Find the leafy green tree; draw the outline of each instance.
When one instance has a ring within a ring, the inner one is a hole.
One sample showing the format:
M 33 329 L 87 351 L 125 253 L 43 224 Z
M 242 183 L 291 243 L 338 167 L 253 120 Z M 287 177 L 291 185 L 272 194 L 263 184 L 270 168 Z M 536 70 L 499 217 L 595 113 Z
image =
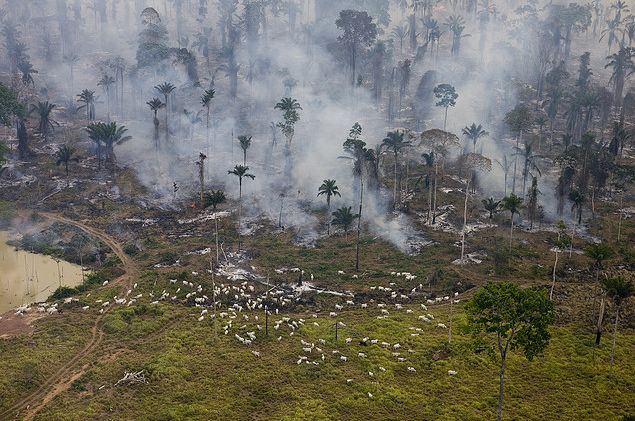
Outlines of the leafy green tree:
M 509 351 L 519 351 L 530 361 L 545 350 L 550 340 L 549 326 L 554 322 L 554 307 L 552 302 L 548 300 L 545 290 L 523 289 L 509 282 L 497 283 L 489 282 L 478 290 L 466 306 L 468 330 L 482 339 L 490 350 L 496 346 L 501 360 L 499 374 L 499 389 L 497 419 L 502 420 L 505 374 L 507 358 Z M 488 339 L 493 335 L 497 338 L 494 342 Z
M 247 153 L 247 151 L 250 147 L 252 143 L 252 136 L 238 136 L 239 145 L 243 152 L 243 165 L 246 165 Z
M 513 238 L 514 218 L 514 214 L 519 214 L 522 207 L 523 199 L 517 196 L 513 192 L 509 195 L 502 199 L 502 208 L 507 211 L 509 211 L 511 215 L 510 218 L 510 243 L 509 248 L 511 252 Z
M 404 132 L 396 130 L 398 131 L 394 131 L 388 132 L 386 136 L 382 141 L 382 147 L 388 150 L 392 151 L 394 160 L 394 173 L 393 196 L 393 209 L 395 209 L 397 205 L 397 197 L 398 175 L 399 155 L 404 148 L 411 146 L 412 142 L 408 140 L 404 140 Z
M 331 210 L 331 198 L 334 196 L 341 196 L 337 185 L 336 184 L 336 180 L 330 179 L 325 179 L 318 189 L 318 196 L 322 195 L 326 195 L 327 205 L 327 216 L 328 221 L 327 226 L 327 235 L 330 235 L 331 219 L 330 220 Z
M 474 123 L 472 123 L 471 126 L 467 126 L 463 128 L 462 132 L 473 144 L 473 153 L 476 153 L 476 145 L 479 139 L 482 137 L 488 136 L 489 134 L 487 131 L 486 132 L 480 123 L 478 126 Z
M 441 84 L 436 86 L 433 91 L 435 96 L 438 100 L 435 105 L 439 107 L 443 107 L 445 110 L 444 123 L 443 130 L 446 130 L 448 110 L 449 107 L 454 107 L 456 104 L 456 100 L 459 96 L 456 92 L 455 88 L 449 84 Z
M 56 166 L 64 165 L 65 171 L 67 178 L 69 174 L 69 166 L 70 162 L 78 162 L 79 159 L 75 156 L 76 150 L 68 145 L 64 144 L 55 152 L 54 156 L 56 160 Z
M 613 302 L 615 309 L 615 317 L 613 337 L 611 353 L 610 368 L 609 373 L 612 375 L 614 360 L 619 314 L 622 304 L 635 294 L 635 287 L 630 279 L 627 278 L 627 275 L 617 275 L 615 276 L 610 276 L 603 280 L 602 287 L 606 294 Z
M 369 47 L 373 44 L 377 37 L 378 32 L 377 25 L 373 22 L 373 18 L 365 11 L 347 10 L 340 11 L 339 17 L 334 24 L 343 32 L 337 39 L 347 50 L 352 77 L 350 78 L 354 87 L 357 79 L 357 58 L 360 48 L 365 48 Z
M 36 113 L 39 119 L 38 128 L 39 132 L 43 135 L 44 139 L 47 140 L 49 136 L 54 129 L 55 126 L 59 126 L 59 123 L 52 118 L 52 111 L 56 108 L 56 104 L 52 104 L 47 101 L 43 102 L 39 102 L 31 106 L 31 113 Z
M 352 207 L 348 207 L 344 206 L 344 207 L 339 208 L 331 214 L 333 217 L 332 224 L 339 226 L 344 230 L 346 237 L 350 227 L 357 218 L 360 216 L 352 213 Z

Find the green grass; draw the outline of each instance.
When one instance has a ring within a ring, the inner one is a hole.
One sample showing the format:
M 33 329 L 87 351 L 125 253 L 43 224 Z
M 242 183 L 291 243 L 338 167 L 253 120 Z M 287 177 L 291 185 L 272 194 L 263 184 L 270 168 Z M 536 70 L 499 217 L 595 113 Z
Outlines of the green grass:
M 378 320 L 379 309 L 343 311 L 339 319 L 348 326 L 342 329 L 337 344 L 334 338 L 334 320 L 324 314 L 315 319 L 309 314 L 288 314 L 295 319 L 303 317 L 307 323 L 291 337 L 289 328 L 271 329 L 267 339 L 261 331 L 252 347 L 241 346 L 234 338 L 235 329 L 228 335 L 214 336 L 213 321 L 196 322 L 197 310 L 171 305 L 160 305 L 156 311 L 140 314 L 121 308 L 107 316 L 117 320 L 106 341 L 126 350 L 116 360 L 99 361 L 69 390 L 53 401 L 37 418 L 74 420 L 99 418 L 151 420 L 166 419 L 318 419 L 394 419 L 491 419 L 495 416 L 498 382 L 498 363 L 490 355 L 473 353 L 471 338 L 460 332 L 461 309 L 457 305 L 453 339 L 448 359 L 435 361 L 432 355 L 447 348 L 447 330 L 436 327 L 438 321 L 447 322 L 447 306 L 433 306 L 428 310 L 437 317 L 434 324 L 416 320 L 422 311 L 413 306 L 413 314 L 391 309 L 389 318 Z M 608 336 L 598 350 L 593 346 L 593 335 L 573 323 L 552 328 L 553 337 L 545 355 L 530 362 L 515 354 L 509 358 L 506 387 L 505 418 L 510 419 L 615 419 L 632 411 L 635 362 L 629 355 L 635 344 L 633 333 L 618 335 L 615 377 L 608 378 L 610 342 Z M 402 345 L 400 352 L 409 360 L 401 364 L 386 350 L 376 345 L 363 346 L 358 343 L 360 335 Z M 113 387 L 124 371 L 145 369 L 150 380 L 148 385 Z M 322 364 L 319 353 L 304 354 L 300 339 L 314 343 L 324 351 L 327 360 Z M 296 364 L 299 355 L 308 355 L 321 365 Z M 21 360 L 14 372 L 28 371 L 32 358 Z M 334 348 L 350 358 L 345 364 L 331 353 Z M 256 322 L 251 314 L 245 330 L 255 330 Z M 420 336 L 412 337 L 410 327 L 421 327 Z M 448 376 L 447 369 L 458 370 L 458 376 Z M 261 351 L 261 358 L 253 357 L 251 350 Z M 357 352 L 366 352 L 367 359 L 357 358 Z M 177 321 L 162 331 L 168 319 Z M 417 373 L 408 372 L 407 366 L 416 367 Z M 320 337 L 327 341 L 326 345 L 318 344 Z M 347 345 L 345 337 L 355 338 Z M 271 317 L 270 323 L 282 317 Z

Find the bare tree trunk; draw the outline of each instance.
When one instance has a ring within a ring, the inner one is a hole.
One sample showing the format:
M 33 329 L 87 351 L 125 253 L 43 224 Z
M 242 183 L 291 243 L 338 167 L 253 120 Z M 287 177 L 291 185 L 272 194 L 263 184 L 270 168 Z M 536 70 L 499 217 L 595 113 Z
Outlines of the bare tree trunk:
M 510 237 L 510 242 L 509 247 L 510 253 L 512 249 L 513 236 L 514 218 L 514 214 L 512 212 L 511 219 Z
M 467 210 L 469 185 L 469 180 L 468 178 L 468 182 L 466 185 L 465 199 L 464 206 L 464 221 L 462 232 L 461 256 L 461 257 L 460 261 L 462 265 L 464 262 L 465 240 L 465 238 L 466 234 L 465 234 L 467 222 Z
M 364 187 L 363 182 L 363 178 L 360 178 L 360 201 L 358 219 L 357 235 L 356 244 L 356 261 L 355 270 L 359 272 L 359 263 L 360 247 L 361 225 L 361 220 L 363 204 L 363 189 Z
M 619 310 L 619 306 L 616 306 L 615 320 L 613 336 L 612 345 L 610 364 L 610 366 L 609 375 L 612 376 L 614 362 L 614 358 L 616 342 L 616 337 L 618 324 Z
M 506 360 L 504 355 L 502 359 L 500 371 L 499 376 L 499 396 L 498 400 L 497 419 L 498 421 L 502 421 L 502 409 L 504 394 L 504 378 L 505 376 Z
M 596 330 L 596 339 L 595 341 L 596 345 L 600 345 L 601 338 L 602 332 L 602 325 L 605 307 L 605 300 L 604 293 L 601 298 L 600 307 L 598 318 L 598 320 Z
M 556 251 L 555 254 L 555 259 L 552 276 L 552 284 L 551 286 L 549 299 L 552 300 L 553 298 L 553 292 L 555 287 L 556 277 L 556 272 L 558 260 L 558 251 Z

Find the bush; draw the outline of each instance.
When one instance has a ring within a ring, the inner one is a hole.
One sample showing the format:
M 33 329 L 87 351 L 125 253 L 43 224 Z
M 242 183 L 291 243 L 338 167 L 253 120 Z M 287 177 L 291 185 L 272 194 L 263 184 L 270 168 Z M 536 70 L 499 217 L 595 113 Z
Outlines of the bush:
M 509 269 L 510 253 L 508 249 L 504 244 L 503 240 L 499 240 L 492 254 L 492 258 L 494 263 L 494 272 L 498 275 L 502 275 L 507 273 Z
M 134 256 L 137 255 L 140 250 L 138 248 L 135 244 L 128 243 L 130 244 L 126 244 L 123 249 L 126 254 L 130 256 Z

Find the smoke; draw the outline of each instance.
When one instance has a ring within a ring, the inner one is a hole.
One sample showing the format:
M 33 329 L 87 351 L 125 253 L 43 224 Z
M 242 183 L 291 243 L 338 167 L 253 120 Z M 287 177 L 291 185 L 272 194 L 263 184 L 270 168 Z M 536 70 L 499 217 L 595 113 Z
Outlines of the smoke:
M 413 52 L 401 53 L 390 32 L 405 17 L 395 4 L 390 11 L 393 23 L 381 29 L 380 38 L 389 47 L 384 72 L 388 76 L 399 60 L 414 60 L 402 110 L 394 122 L 386 123 L 386 91 L 379 105 L 372 95 L 372 56 L 360 53 L 360 71 L 364 76 L 363 87 L 351 88 L 349 70 L 337 59 L 346 53 L 335 41 L 339 33 L 332 18 L 314 21 L 325 10 L 313 11 L 314 2 L 301 2 L 295 28 L 282 16 L 268 16 L 253 40 L 245 29 L 245 8 L 240 4 L 231 19 L 242 32 L 233 52 L 238 69 L 237 98 L 231 98 L 232 72 L 228 49 L 222 47 L 222 6 L 208 4 L 208 16 L 200 19 L 197 1 L 182 2 L 182 15 L 179 20 L 171 3 L 160 1 L 110 1 L 106 22 L 88 0 L 68 3 L 70 16 L 79 4 L 80 17 L 69 19 L 74 29 L 73 42 L 60 42 L 65 55 L 78 54 L 71 82 L 70 65 L 60 59 L 49 62 L 36 61 L 41 71 L 38 81 L 53 101 L 66 102 L 84 88 L 95 90 L 100 97 L 96 112 L 99 120 L 111 119 L 126 126 L 133 140 L 116 148 L 118 162 L 135 170 L 154 204 L 173 207 L 187 204 L 199 190 L 198 154 L 205 153 L 205 189 L 224 189 L 229 197 L 238 199 L 238 179 L 227 171 L 244 161 L 237 139 L 240 135 L 253 136 L 246 162 L 255 178 L 243 180 L 244 213 L 250 218 L 263 217 L 291 229 L 306 243 L 324 235 L 325 229 L 318 216 L 325 210 L 325 200 L 316 193 L 323 179 L 336 179 L 342 196 L 333 198 L 332 210 L 345 205 L 359 209 L 359 189 L 349 160 L 341 159 L 342 145 L 352 125 L 358 121 L 363 127 L 363 139 L 372 148 L 394 127 L 443 128 L 444 109 L 430 104 L 429 120 L 415 124 L 410 117 L 416 90 L 423 75 L 430 70 L 437 72 L 436 83 L 452 83 L 459 95 L 456 106 L 449 108 L 447 130 L 460 136 L 462 128 L 474 122 L 483 125 L 490 135 L 480 140 L 476 149 L 493 161 L 514 160 L 514 136 L 503 124 L 504 114 L 525 99 L 522 80 L 533 82 L 540 34 L 538 18 L 516 13 L 515 6 L 504 6 L 483 26 L 477 13 L 465 14 L 466 25 L 458 55 L 450 55 L 451 34 L 443 35 L 440 47 L 431 42 L 422 59 L 416 61 Z M 168 48 L 186 47 L 197 58 L 198 81 L 186 65 L 172 57 L 157 68 L 136 68 L 138 35 L 143 29 L 139 12 L 146 7 L 155 7 L 169 32 Z M 409 216 L 387 212 L 390 198 L 368 189 L 363 204 L 363 221 L 372 232 L 406 252 L 421 238 Z M 281 112 L 273 107 L 283 97 L 296 98 L 302 107 L 291 146 L 292 166 L 287 165 L 286 138 L 274 124 L 282 120 Z M 105 61 L 121 56 L 126 64 L 122 110 L 117 85 L 111 89 L 109 105 L 105 91 L 96 85 L 103 74 L 115 75 Z M 479 173 L 479 187 L 486 196 L 501 197 L 506 189 L 502 169 L 494 163 L 490 173 Z M 152 114 L 146 103 L 154 97 L 165 100 L 154 86 L 167 81 L 177 86 L 167 107 L 159 111 L 158 149 Z M 590 49 L 596 78 L 605 77 L 599 49 L 578 36 L 573 41 L 572 55 Z M 552 174 L 540 178 L 541 202 L 549 215 L 555 215 L 554 178 Z M 207 131 L 206 111 L 199 101 L 203 90 L 213 88 L 217 92 L 210 109 L 210 127 Z M 212 28 L 209 41 L 210 65 L 194 42 L 208 28 Z M 55 20 L 47 10 L 29 10 L 47 24 L 45 31 L 57 32 Z M 438 5 L 433 12 L 441 27 L 448 15 L 461 14 Z M 458 157 L 463 148 L 450 151 L 450 159 Z M 543 18 L 547 9 L 539 9 L 537 14 Z M 166 112 L 169 130 L 166 137 Z M 393 183 L 389 173 L 384 178 Z

